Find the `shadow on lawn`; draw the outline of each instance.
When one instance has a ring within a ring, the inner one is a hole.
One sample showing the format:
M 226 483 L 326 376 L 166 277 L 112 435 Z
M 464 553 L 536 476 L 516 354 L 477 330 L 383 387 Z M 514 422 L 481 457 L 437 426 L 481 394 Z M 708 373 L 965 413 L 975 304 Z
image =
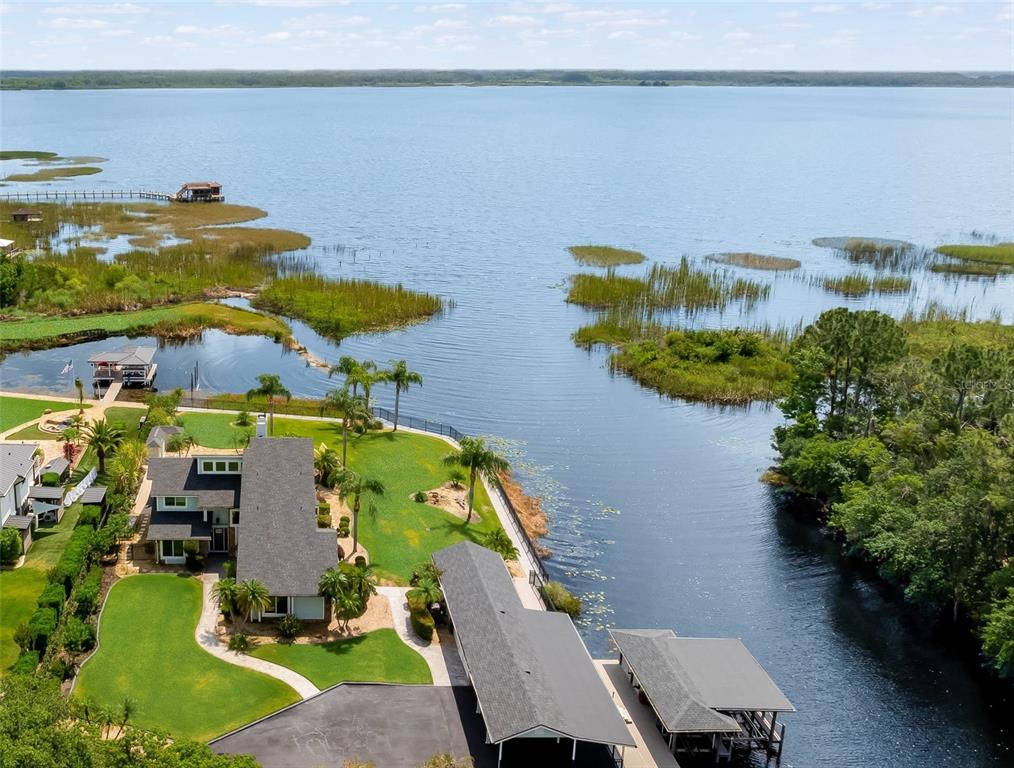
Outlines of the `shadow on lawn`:
M 337 640 L 319 645 L 329 653 L 339 656 L 347 655 L 353 652 L 359 645 L 367 640 L 366 634 Z

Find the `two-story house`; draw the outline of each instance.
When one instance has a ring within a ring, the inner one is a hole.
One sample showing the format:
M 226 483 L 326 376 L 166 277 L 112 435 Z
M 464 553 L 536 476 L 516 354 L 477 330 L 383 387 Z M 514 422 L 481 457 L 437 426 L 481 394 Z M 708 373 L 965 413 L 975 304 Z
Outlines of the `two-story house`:
M 184 542 L 195 541 L 203 554 L 235 554 L 237 581 L 255 579 L 266 584 L 274 604 L 262 617 L 282 616 L 289 613 L 306 620 L 323 620 L 326 616 L 324 599 L 317 594 L 320 575 L 338 563 L 337 534 L 332 528 L 319 529 L 316 524 L 316 498 L 313 461 L 313 442 L 307 438 L 254 438 L 243 455 L 198 455 L 186 458 L 154 458 L 149 461 L 148 474 L 151 481 L 151 516 L 146 539 L 154 543 L 157 561 L 168 564 L 185 563 Z
M 28 508 L 29 493 L 38 481 L 38 462 L 35 456 L 39 446 L 33 443 L 0 443 L 0 527 L 17 529 L 22 539 L 22 550 L 26 553 L 32 542 L 32 534 L 37 524 L 37 519 Z

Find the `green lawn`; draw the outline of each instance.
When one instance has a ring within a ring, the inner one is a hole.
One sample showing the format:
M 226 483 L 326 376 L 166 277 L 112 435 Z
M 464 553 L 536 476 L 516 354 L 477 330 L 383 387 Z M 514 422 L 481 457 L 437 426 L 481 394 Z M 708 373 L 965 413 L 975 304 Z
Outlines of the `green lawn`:
M 442 458 L 453 449 L 439 438 L 411 433 L 385 431 L 349 438 L 349 466 L 364 477 L 378 479 L 385 485 L 385 496 L 376 500 L 378 511 L 375 519 L 363 511 L 360 521 L 360 538 L 381 578 L 406 585 L 415 565 L 429 561 L 432 553 L 466 538 L 477 542 L 491 529 L 502 527 L 483 486 L 477 486 L 475 506 L 481 517 L 466 526 L 464 520 L 427 504 L 416 503 L 410 498 L 415 492 L 431 490 L 447 481 L 449 469 L 442 465 Z M 340 422 L 331 422 L 276 418 L 275 435 L 309 437 L 317 444 L 324 442 L 340 451 L 341 437 Z
M 59 524 L 42 524 L 34 534 L 34 542 L 27 555 L 24 566 L 15 570 L 0 571 L 0 674 L 10 667 L 19 654 L 19 650 L 13 639 L 13 633 L 17 626 L 27 621 L 36 608 L 36 602 L 47 582 L 47 571 L 55 565 L 61 554 L 81 512 L 82 505 L 78 502 L 67 509 Z
M 197 645 L 194 635 L 201 609 L 202 594 L 200 581 L 183 575 L 153 574 L 128 577 L 115 584 L 108 594 L 99 625 L 99 649 L 81 669 L 74 692 L 77 698 L 116 708 L 128 696 L 137 705 L 133 723 L 143 728 L 161 728 L 173 735 L 203 741 L 226 732 L 299 700 L 298 694 L 287 685 L 264 674 L 232 665 L 213 657 Z
M 50 409 L 55 412 L 60 411 L 77 410 L 77 404 L 72 402 L 43 400 L 6 396 L 0 396 L 0 433 L 25 422 L 41 417 L 45 409 Z M 85 404 L 85 408 L 89 408 L 91 404 Z M 53 439 L 52 435 L 47 439 Z
M 288 667 L 307 678 L 322 690 L 341 682 L 380 682 L 410 684 L 433 684 L 428 665 L 421 655 L 406 645 L 393 629 L 378 629 L 364 635 L 323 644 L 266 644 L 255 649 L 251 655 Z
M 232 426 L 239 414 L 235 413 L 197 413 L 188 412 L 180 414 L 180 423 L 198 445 L 210 448 L 234 448 L 237 444 L 237 440 L 245 434 L 253 434 L 255 428 L 251 427 L 244 428 Z

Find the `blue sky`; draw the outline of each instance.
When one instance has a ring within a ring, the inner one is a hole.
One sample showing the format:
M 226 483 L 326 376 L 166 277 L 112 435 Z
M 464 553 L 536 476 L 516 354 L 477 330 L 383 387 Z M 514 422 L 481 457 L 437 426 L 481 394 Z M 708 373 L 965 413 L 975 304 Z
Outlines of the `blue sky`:
M 294 0 L 224 0 L 201 2 L 69 2 L 4 2 L 0 7 L 0 65 L 3 69 L 178 68 L 368 69 L 373 68 L 678 68 L 909 70 L 1010 70 L 1014 65 L 1014 2 L 951 3 L 856 2 L 820 3 L 772 2 L 445 2 L 427 3 Z

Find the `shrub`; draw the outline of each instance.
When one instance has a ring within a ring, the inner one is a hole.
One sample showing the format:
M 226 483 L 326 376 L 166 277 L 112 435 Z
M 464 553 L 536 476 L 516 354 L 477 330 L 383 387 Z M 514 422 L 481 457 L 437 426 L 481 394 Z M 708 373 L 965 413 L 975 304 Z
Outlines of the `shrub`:
M 128 514 L 124 513 L 118 513 L 108 518 L 107 527 L 111 529 L 117 539 L 128 539 L 132 537 L 134 532 L 130 522 L 130 518 Z
M 224 573 L 226 578 L 235 578 L 236 564 L 234 560 L 229 560 L 224 563 Z
M 92 543 L 92 551 L 95 555 L 100 556 L 110 553 L 115 547 L 117 543 L 117 534 L 115 530 L 108 525 L 95 531 Z
M 414 631 L 417 636 L 425 641 L 429 642 L 432 638 L 435 628 L 435 623 L 433 618 L 428 609 L 424 608 L 422 610 L 410 610 L 410 621 Z
M 318 514 L 316 518 L 318 528 L 327 528 L 331 527 L 332 518 L 330 514 Z
M 326 514 L 330 514 L 330 505 L 325 501 L 319 501 L 317 507 L 317 514 L 320 515 Z
M 551 581 L 544 584 L 542 588 L 542 595 L 554 610 L 564 612 L 573 617 L 578 616 L 581 612 L 582 607 L 580 599 L 571 594 L 569 590 L 562 584 L 556 581 Z
M 23 652 L 31 649 L 35 642 L 36 635 L 31 626 L 27 623 L 21 623 L 15 629 L 13 635 L 13 640 Z
M 12 674 L 34 675 L 38 666 L 40 658 L 39 652 L 34 650 L 23 650 L 9 671 Z
M 241 633 L 237 633 L 229 637 L 228 646 L 229 650 L 239 653 L 245 653 L 249 651 L 253 644 L 248 636 Z
M 53 583 L 63 584 L 66 595 L 70 593 L 71 587 L 82 571 L 92 550 L 94 539 L 96 533 L 91 527 L 86 526 L 76 528 L 69 538 L 62 554 L 55 567 L 50 573 L 49 580 Z
M 413 496 L 414 501 L 418 503 L 425 503 L 427 500 L 427 496 L 425 492 L 421 491 L 417 491 Z
M 12 528 L 8 528 L 0 530 L 0 561 L 6 564 L 10 564 L 16 562 L 22 553 L 22 542 L 20 533 L 16 530 Z
M 77 616 L 72 616 L 67 621 L 62 632 L 63 645 L 68 650 L 77 653 L 89 650 L 95 645 L 95 631 L 93 627 Z
M 40 479 L 41 485 L 48 487 L 57 487 L 61 485 L 60 475 L 55 472 L 45 472 Z
M 354 564 L 356 568 L 365 568 L 367 565 L 366 558 L 361 555 L 357 555 L 354 560 Z
M 518 559 L 519 554 L 517 549 L 508 535 L 502 528 L 498 528 L 491 531 L 482 538 L 481 543 L 483 546 L 496 552 L 502 556 L 505 561 L 514 560 Z
M 238 414 L 235 422 L 236 426 L 245 427 L 251 426 L 253 423 L 252 417 L 249 411 L 245 410 L 241 410 Z
M 43 608 L 39 607 L 29 620 L 28 624 L 29 630 L 33 633 L 34 637 L 33 646 L 39 651 L 45 650 L 51 636 L 55 630 L 57 625 L 57 613 L 54 609 L 49 607 Z
M 203 564 L 204 557 L 200 552 L 200 548 L 198 542 L 191 540 L 186 540 L 183 545 L 183 549 L 186 560 L 186 566 L 189 570 L 194 571 L 200 570 Z
M 39 607 L 54 609 L 59 616 L 67 597 L 61 584 L 51 583 L 44 588 L 37 601 Z
M 301 629 L 301 621 L 293 614 L 288 614 L 278 621 L 278 629 L 282 637 L 289 639 L 295 638 L 299 633 Z
M 350 525 L 351 521 L 350 517 L 344 515 L 339 517 L 339 524 L 342 526 L 347 527 Z
M 457 489 L 464 487 L 466 476 L 465 472 L 459 468 L 455 468 L 450 471 L 448 476 L 450 484 Z
M 77 520 L 76 527 L 85 526 L 91 526 L 93 529 L 98 527 L 101 517 L 101 507 L 94 505 L 88 505 L 83 507 L 82 511 Z
M 75 614 L 83 619 L 92 613 L 98 605 L 101 587 L 103 572 L 100 567 L 92 567 L 87 572 L 84 578 L 75 588 L 73 594 L 76 605 Z

